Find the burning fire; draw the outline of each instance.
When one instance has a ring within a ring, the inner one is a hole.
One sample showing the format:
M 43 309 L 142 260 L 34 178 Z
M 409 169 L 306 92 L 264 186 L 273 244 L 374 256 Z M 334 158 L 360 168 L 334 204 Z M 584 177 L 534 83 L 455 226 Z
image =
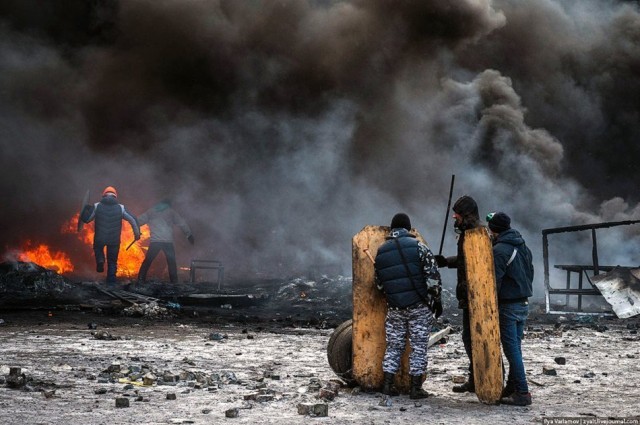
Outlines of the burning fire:
M 75 267 L 67 253 L 63 251 L 57 251 L 44 243 L 34 243 L 28 239 L 21 249 L 15 251 L 10 255 L 18 261 L 32 262 L 61 274 L 73 272 Z M 141 231 L 141 239 L 127 250 L 127 246 L 135 239 L 132 229 L 127 223 L 123 223 L 118 261 L 117 276 L 132 278 L 136 276 L 145 256 L 147 246 L 142 246 L 143 242 L 149 239 L 149 232 L 148 227 Z M 61 233 L 66 234 L 75 234 L 79 240 L 84 243 L 89 251 L 93 252 L 94 223 L 85 224 L 81 232 L 77 233 L 77 226 L 79 214 L 77 212 L 73 217 L 62 224 Z
M 55 271 L 61 274 L 71 272 L 75 269 L 70 259 L 66 253 L 59 251 L 51 251 L 47 245 L 43 244 L 38 244 L 32 248 L 32 241 L 27 241 L 22 251 L 17 253 L 17 257 L 18 261 L 28 262 L 32 262 L 44 267 Z
M 143 247 L 141 243 L 145 241 L 149 238 L 149 233 L 148 226 L 141 230 L 141 239 L 135 243 L 127 250 L 127 246 L 134 240 L 134 235 L 132 230 L 128 223 L 123 223 L 121 237 L 121 241 L 118 258 L 117 276 L 124 276 L 130 278 L 135 277 L 145 257 L 147 246 Z M 93 222 L 84 225 L 83 230 L 77 234 L 77 238 L 93 249 L 94 227 Z M 62 229 L 62 233 L 76 233 L 79 213 L 76 213 L 72 218 L 63 224 Z

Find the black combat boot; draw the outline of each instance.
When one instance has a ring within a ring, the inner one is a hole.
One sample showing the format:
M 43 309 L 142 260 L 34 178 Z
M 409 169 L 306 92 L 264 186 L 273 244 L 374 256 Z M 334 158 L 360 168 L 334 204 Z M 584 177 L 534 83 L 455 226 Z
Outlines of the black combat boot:
M 422 375 L 411 375 L 410 399 L 421 399 L 426 398 L 430 395 L 422 389 Z
M 522 393 L 514 392 L 511 396 L 501 399 L 499 403 L 510 405 L 523 406 L 527 406 L 532 404 L 532 398 L 530 393 Z
M 457 393 L 462 393 L 467 392 L 474 393 L 475 391 L 475 386 L 474 381 L 472 376 L 470 376 L 468 381 L 460 385 L 454 386 L 452 390 Z
M 501 395 L 501 399 L 507 398 L 511 396 L 516 392 L 515 385 L 515 384 L 511 382 L 507 382 L 506 386 L 503 389 Z
M 396 396 L 400 394 L 398 392 L 393 385 L 394 377 L 395 379 L 395 374 L 393 373 L 388 372 L 384 372 L 384 380 L 382 390 L 382 394 L 390 396 Z

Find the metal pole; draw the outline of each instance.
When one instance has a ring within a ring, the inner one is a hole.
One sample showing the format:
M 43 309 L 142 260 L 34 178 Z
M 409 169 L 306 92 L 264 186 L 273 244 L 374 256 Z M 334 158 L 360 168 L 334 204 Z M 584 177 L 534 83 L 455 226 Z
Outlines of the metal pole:
M 548 237 L 544 232 L 542 237 L 543 253 L 544 275 L 545 291 L 546 309 L 546 313 L 550 313 L 550 293 L 549 270 L 549 258 Z
M 454 187 L 455 175 L 453 174 L 451 178 L 450 190 L 448 200 L 448 202 L 443 230 L 438 255 L 442 255 L 442 253 L 444 241 L 448 219 L 450 208 L 452 196 L 453 189 Z
M 593 244 L 592 251 L 593 264 L 594 268 L 594 275 L 598 276 L 599 272 L 598 255 L 597 249 L 597 245 L 596 230 L 594 227 L 592 230 L 592 240 Z

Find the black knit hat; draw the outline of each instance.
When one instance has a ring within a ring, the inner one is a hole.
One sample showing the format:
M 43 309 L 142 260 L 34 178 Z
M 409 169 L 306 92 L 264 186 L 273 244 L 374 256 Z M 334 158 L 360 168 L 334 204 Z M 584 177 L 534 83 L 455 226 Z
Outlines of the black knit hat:
M 503 212 L 496 212 L 492 213 L 488 213 L 487 218 L 488 226 L 490 230 L 496 233 L 500 233 L 509 229 L 510 229 L 511 220 L 509 216 Z
M 391 222 L 391 226 L 389 226 L 393 229 L 396 228 L 403 228 L 409 231 L 411 230 L 411 224 L 410 219 L 408 215 L 404 213 L 397 213 L 393 218 Z
M 454 212 L 464 217 L 472 215 L 473 216 L 478 216 L 478 207 L 476 201 L 471 197 L 467 195 L 464 195 L 457 200 L 454 204 L 453 209 Z

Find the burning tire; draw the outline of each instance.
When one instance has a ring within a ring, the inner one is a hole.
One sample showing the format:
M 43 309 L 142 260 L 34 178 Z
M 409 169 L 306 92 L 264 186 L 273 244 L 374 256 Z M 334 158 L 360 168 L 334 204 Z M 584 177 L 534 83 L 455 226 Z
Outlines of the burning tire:
M 354 383 L 352 375 L 352 320 L 349 320 L 339 325 L 332 334 L 329 340 L 327 350 L 327 354 L 329 365 L 336 374 L 345 380 L 350 384 Z

